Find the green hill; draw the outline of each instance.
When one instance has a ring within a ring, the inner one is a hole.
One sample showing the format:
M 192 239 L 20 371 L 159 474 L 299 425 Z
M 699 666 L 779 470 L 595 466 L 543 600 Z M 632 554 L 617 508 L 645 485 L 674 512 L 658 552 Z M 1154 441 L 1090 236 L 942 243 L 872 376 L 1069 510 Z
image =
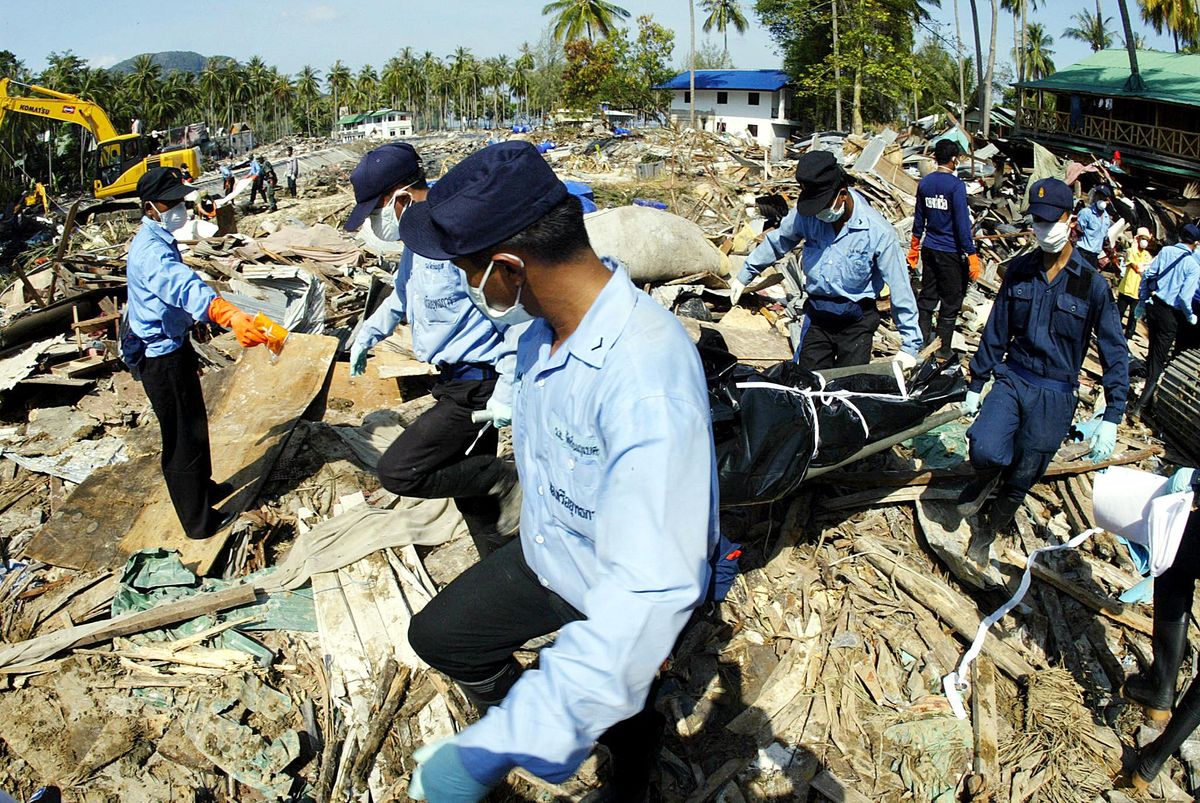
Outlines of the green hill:
M 173 71 L 188 72 L 199 74 L 210 60 L 223 60 L 231 58 L 226 56 L 207 57 L 193 51 L 168 51 L 149 54 L 142 54 L 122 61 L 109 68 L 111 72 L 126 74 L 133 71 L 135 59 L 143 55 L 150 55 L 156 64 L 160 66 L 164 75 Z

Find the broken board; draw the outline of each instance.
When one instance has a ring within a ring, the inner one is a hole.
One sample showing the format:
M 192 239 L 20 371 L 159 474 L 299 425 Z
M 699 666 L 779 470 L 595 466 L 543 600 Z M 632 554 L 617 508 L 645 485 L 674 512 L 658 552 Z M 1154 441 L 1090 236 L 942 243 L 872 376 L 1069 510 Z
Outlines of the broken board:
M 206 394 L 214 481 L 232 483 L 239 490 L 219 508 L 244 510 L 253 502 L 293 428 L 327 383 L 337 346 L 336 338 L 292 333 L 281 356 L 273 363 L 267 349 L 248 349 L 224 381 L 207 385 Z M 202 576 L 211 570 L 229 535 L 228 529 L 207 540 L 190 540 L 184 535 L 164 485 L 158 455 L 148 455 L 93 472 L 69 497 L 26 548 L 26 555 L 53 565 L 84 570 L 120 567 L 129 555 L 143 548 L 156 547 L 179 550 L 184 564 Z

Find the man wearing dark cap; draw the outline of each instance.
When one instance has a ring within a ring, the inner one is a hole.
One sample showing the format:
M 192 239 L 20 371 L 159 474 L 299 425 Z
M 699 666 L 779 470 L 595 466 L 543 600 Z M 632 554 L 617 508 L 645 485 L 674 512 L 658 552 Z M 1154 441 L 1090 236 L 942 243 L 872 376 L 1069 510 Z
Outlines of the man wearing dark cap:
M 986 563 L 995 534 L 1008 528 L 1027 492 L 1040 478 L 1070 430 L 1077 401 L 1078 376 L 1093 334 L 1097 335 L 1106 404 L 1102 420 L 1090 437 L 1092 462 L 1107 460 L 1115 447 L 1118 422 L 1124 414 L 1128 393 L 1128 350 L 1109 284 L 1069 242 L 1073 195 L 1066 183 L 1053 178 L 1040 180 L 1030 188 L 1029 209 L 1039 249 L 1011 260 L 984 330 L 980 346 L 970 364 L 970 387 L 963 405 L 964 415 L 979 415 L 968 431 L 970 461 L 977 474 L 960 495 L 958 511 L 968 517 L 983 509 L 991 492 L 1000 486 L 998 494 L 974 528 L 967 554 L 978 563 Z M 988 379 L 996 379 L 980 411 L 980 396 Z
M 952 339 L 969 281 L 977 280 L 981 272 L 981 264 L 975 247 L 965 185 L 956 173 L 957 160 L 963 151 L 956 141 L 947 138 L 938 141 L 935 146 L 936 169 L 923 178 L 918 186 L 910 249 L 907 259 L 910 269 L 916 270 L 919 258 L 922 269 L 920 294 L 917 303 L 922 336 L 927 344 L 933 335 L 933 314 L 940 304 L 936 333 L 941 341 L 937 356 L 943 359 L 953 357 Z
M 180 172 L 173 168 L 152 168 L 139 179 L 137 186 L 144 214 L 139 231 L 131 243 L 127 261 L 128 304 L 126 310 L 127 331 L 122 338 L 122 351 L 126 362 L 139 376 L 159 423 L 162 441 L 162 469 L 172 503 L 187 537 L 199 539 L 210 537 L 228 523 L 213 507 L 234 490 L 230 485 L 213 483 L 206 411 L 199 379 L 197 357 L 189 341 L 189 331 L 196 322 L 210 322 L 233 329 L 244 348 L 266 343 L 268 338 L 255 326 L 253 317 L 221 298 L 183 263 L 173 233 L 188 221 L 184 197 L 194 191 L 182 183 Z
M 1186 224 L 1180 231 L 1180 242 L 1163 248 L 1144 272 L 1139 289 L 1139 303 L 1149 331 L 1146 384 L 1136 403 L 1130 409 L 1130 417 L 1139 418 L 1152 400 L 1163 370 L 1176 352 L 1177 336 L 1198 322 L 1192 303 L 1200 284 L 1200 257 L 1197 253 L 1197 242 L 1200 238 L 1200 229 L 1194 224 Z
M 709 583 L 708 559 L 717 541 L 717 485 L 707 389 L 698 353 L 677 319 L 634 286 L 622 264 L 596 255 L 590 246 L 579 199 L 569 193 L 531 144 L 513 141 L 490 146 L 465 159 L 431 188 L 427 202 L 412 206 L 399 223 L 405 245 L 433 259 L 450 259 L 465 272 L 473 300 L 492 319 L 534 318 L 518 345 L 513 446 L 525 493 L 519 538 L 461 574 L 413 618 L 408 639 L 420 657 L 457 681 L 486 714 L 452 739 L 417 750 L 410 797 L 435 801 L 476 801 L 517 765 L 555 783 L 569 778 L 599 739 L 613 753 L 613 800 L 644 800 L 664 723 L 652 705 L 655 676 Z M 554 645 L 541 651 L 538 669 L 524 672 L 511 654 L 530 638 L 558 630 Z
M 1100 269 L 1100 257 L 1106 247 L 1108 232 L 1114 220 L 1108 211 L 1112 196 L 1112 191 L 1108 184 L 1101 184 L 1093 191 L 1091 203 L 1079 211 L 1077 218 L 1077 226 L 1079 233 L 1076 247 L 1094 268 Z
M 403 319 L 410 324 L 415 357 L 439 368 L 439 378 L 431 391 L 437 403 L 410 425 L 382 456 L 377 467 L 382 485 L 395 494 L 418 498 L 454 498 L 481 557 L 485 557 L 516 532 L 520 506 L 520 489 L 513 463 L 497 458 L 498 429 L 510 423 L 516 333 L 506 342 L 507 324 L 491 320 L 472 303 L 464 275 L 448 261 L 424 258 L 406 247 L 396 269 L 393 292 L 361 326 L 351 349 L 351 376 L 364 374 L 369 349 L 392 333 Z M 388 143 L 366 154 L 350 175 L 357 202 L 344 226 L 354 231 L 366 224 L 380 240 L 397 241 L 399 219 L 415 204 L 424 202 L 429 190 L 421 160 L 413 147 L 406 143 Z
M 916 304 L 895 230 L 857 191 L 850 189 L 848 178 L 831 152 L 811 150 L 798 160 L 796 178 L 801 190 L 796 206 L 748 257 L 732 285 L 732 301 L 736 304 L 747 284 L 803 241 L 803 269 L 805 280 L 805 329 L 799 353 L 799 365 L 809 370 L 867 364 L 870 360 L 873 336 L 881 320 L 876 304 L 886 284 L 890 286 L 893 317 L 902 337 L 902 349 L 896 359 L 904 367 L 914 366 L 923 342 L 918 323 Z

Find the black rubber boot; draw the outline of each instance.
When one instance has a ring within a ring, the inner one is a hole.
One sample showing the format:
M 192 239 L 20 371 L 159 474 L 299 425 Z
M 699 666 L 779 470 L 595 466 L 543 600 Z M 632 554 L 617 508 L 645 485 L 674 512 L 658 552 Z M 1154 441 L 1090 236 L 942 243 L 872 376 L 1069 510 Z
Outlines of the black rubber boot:
M 954 351 L 952 342 L 955 329 L 955 319 L 951 319 L 947 322 L 944 322 L 939 319 L 937 333 L 940 340 L 940 344 L 935 354 L 938 360 L 944 360 L 951 359 L 954 355 Z
M 603 734 L 598 741 L 608 747 L 613 762 L 611 779 L 602 799 L 627 803 L 641 803 L 647 799 L 654 771 L 657 767 L 665 720 L 663 716 L 650 706 L 636 715 L 615 725 Z
M 519 663 L 514 659 L 510 659 L 500 671 L 487 680 L 475 682 L 457 681 L 464 693 L 475 705 L 481 715 L 494 705 L 499 705 L 522 674 L 522 669 Z
M 989 560 L 991 547 L 997 535 L 1007 532 L 1013 523 L 1016 511 L 1020 508 L 1020 502 L 1005 498 L 998 498 L 992 502 L 985 515 L 982 516 L 978 526 L 973 530 L 972 537 L 967 550 L 967 557 L 978 564 L 986 565 Z
M 1159 773 L 1169 757 L 1174 754 L 1200 725 L 1200 683 L 1194 682 L 1175 710 L 1162 734 L 1140 752 L 1132 780 L 1135 788 L 1144 789 Z
M 1002 469 L 996 468 L 977 471 L 974 478 L 967 483 L 960 493 L 956 507 L 957 512 L 964 518 L 975 514 L 982 508 L 1000 481 Z
M 1161 725 L 1169 719 L 1174 701 L 1176 680 L 1186 652 L 1187 644 L 1187 622 L 1162 622 L 1156 614 L 1153 629 L 1153 663 L 1148 671 L 1131 677 L 1125 682 L 1122 693 L 1125 698 L 1143 706 L 1150 720 Z

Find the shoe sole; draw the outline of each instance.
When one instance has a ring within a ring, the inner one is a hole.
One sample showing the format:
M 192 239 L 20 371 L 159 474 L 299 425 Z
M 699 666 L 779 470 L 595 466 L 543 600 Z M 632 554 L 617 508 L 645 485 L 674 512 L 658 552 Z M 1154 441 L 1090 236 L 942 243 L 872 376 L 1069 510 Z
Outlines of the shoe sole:
M 1128 702 L 1142 708 L 1145 717 L 1149 722 L 1162 728 L 1169 722 L 1172 713 L 1171 709 L 1163 709 L 1155 708 L 1140 701 L 1135 698 L 1128 693 L 1126 687 L 1122 684 L 1121 693 L 1122 698 Z

